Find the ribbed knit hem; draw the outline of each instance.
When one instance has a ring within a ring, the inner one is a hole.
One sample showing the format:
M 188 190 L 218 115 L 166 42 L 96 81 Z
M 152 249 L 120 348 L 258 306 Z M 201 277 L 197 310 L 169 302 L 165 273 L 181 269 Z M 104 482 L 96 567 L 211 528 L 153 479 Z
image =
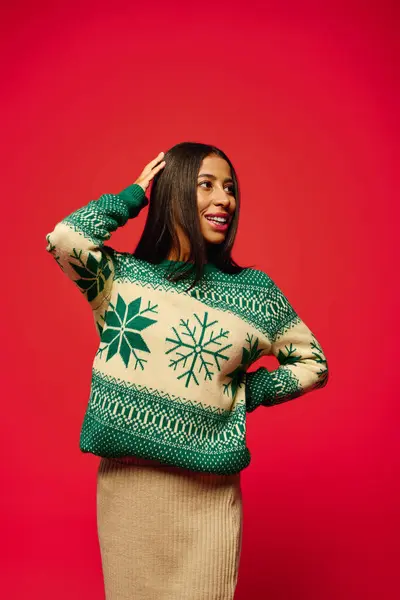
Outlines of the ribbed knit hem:
M 118 196 L 125 202 L 128 207 L 129 213 L 130 218 L 137 216 L 142 208 L 144 208 L 149 202 L 142 187 L 137 184 L 131 184 L 119 193 Z
M 240 472 L 250 464 L 251 458 L 249 449 L 245 446 L 228 450 L 224 452 L 205 453 L 198 449 L 194 449 L 167 444 L 152 438 L 115 428 L 93 416 L 88 408 L 85 414 L 80 435 L 80 450 L 85 453 L 89 452 L 95 455 L 110 458 L 117 458 L 127 456 L 135 456 L 159 461 L 165 464 L 170 464 L 195 471 L 208 472 L 224 475 L 234 474 Z
M 264 367 L 259 367 L 256 371 L 248 372 L 246 374 L 246 412 L 252 412 L 259 406 L 262 404 L 267 406 L 273 404 L 276 398 L 276 391 L 274 381 L 268 369 Z

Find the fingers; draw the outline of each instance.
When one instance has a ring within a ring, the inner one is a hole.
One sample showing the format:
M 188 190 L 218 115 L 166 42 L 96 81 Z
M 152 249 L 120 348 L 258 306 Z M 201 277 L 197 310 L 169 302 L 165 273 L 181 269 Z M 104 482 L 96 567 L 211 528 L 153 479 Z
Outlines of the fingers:
M 157 173 L 165 166 L 166 162 L 167 161 L 162 161 L 161 163 L 151 169 L 150 173 L 147 175 L 148 181 L 152 180 L 156 174 Z
M 164 152 L 160 152 L 158 156 L 152 161 L 149 164 L 151 170 L 150 175 L 151 179 L 155 174 L 155 173 L 165 166 L 166 162 L 165 160 L 159 162 L 162 157 L 163 155 L 164 157 Z
M 164 155 L 164 152 L 160 152 L 155 158 L 146 165 L 136 182 L 145 186 L 146 187 L 153 178 L 155 174 L 159 171 L 165 166 L 166 162 L 165 160 L 160 161 Z
M 155 159 L 154 159 L 148 163 L 143 171 L 143 173 L 147 176 L 151 176 L 156 173 L 151 174 L 153 171 L 158 170 L 162 167 L 165 166 L 166 162 L 164 161 L 160 162 L 161 158 L 164 156 L 164 152 L 160 152 Z M 161 163 L 158 166 L 157 168 L 157 163 Z
M 160 152 L 155 159 L 154 159 L 148 164 L 152 167 L 154 167 L 161 159 L 164 155 L 164 152 Z

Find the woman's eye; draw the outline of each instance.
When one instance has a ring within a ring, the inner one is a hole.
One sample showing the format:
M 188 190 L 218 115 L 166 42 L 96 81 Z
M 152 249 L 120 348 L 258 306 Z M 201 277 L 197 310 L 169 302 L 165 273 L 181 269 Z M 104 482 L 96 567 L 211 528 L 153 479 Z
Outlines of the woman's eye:
M 226 189 L 228 189 L 229 193 L 234 194 L 234 187 L 232 186 L 230 186 Z M 199 183 L 201 184 L 199 185 L 208 184 L 212 185 L 213 184 L 209 181 L 203 181 Z

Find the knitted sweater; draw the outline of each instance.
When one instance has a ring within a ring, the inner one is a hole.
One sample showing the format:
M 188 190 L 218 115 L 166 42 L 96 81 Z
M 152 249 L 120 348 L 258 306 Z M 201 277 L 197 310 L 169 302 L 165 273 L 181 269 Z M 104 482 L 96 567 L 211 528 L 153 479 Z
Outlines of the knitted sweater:
M 225 274 L 212 263 L 207 263 L 201 282 L 188 291 L 189 281 L 169 282 L 164 276 L 171 265 L 182 262 L 165 259 L 157 265 L 137 258 L 130 253 L 117 251 L 105 244 L 112 232 L 137 215 L 149 202 L 141 186 L 133 183 L 118 194 L 105 194 L 62 219 L 46 237 L 48 250 L 63 271 L 77 286 L 90 305 L 99 339 L 92 366 L 90 395 L 80 434 L 80 451 L 107 457 L 138 456 L 197 471 L 225 474 L 237 473 L 249 465 L 251 457 L 246 441 L 246 414 L 261 406 L 271 406 L 293 399 L 328 382 L 328 367 L 324 353 L 315 336 L 297 314 L 283 293 L 265 272 L 248 267 L 238 274 Z M 248 372 L 249 367 L 262 356 L 272 354 L 277 358 L 279 365 L 274 371 L 264 367 Z

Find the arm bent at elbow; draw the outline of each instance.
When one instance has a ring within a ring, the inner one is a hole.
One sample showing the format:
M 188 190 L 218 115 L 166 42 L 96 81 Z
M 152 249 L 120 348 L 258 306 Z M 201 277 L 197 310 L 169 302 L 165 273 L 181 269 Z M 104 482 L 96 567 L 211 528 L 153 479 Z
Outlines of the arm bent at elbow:
M 284 294 L 267 275 L 267 282 L 265 300 L 266 313 L 269 317 L 270 333 L 269 337 L 270 345 L 263 355 L 275 355 L 280 365 L 277 369 L 270 371 L 266 367 L 261 367 L 254 371 L 246 373 L 246 412 L 251 412 L 261 405 L 270 406 L 296 398 L 312 390 L 323 387 L 327 384 L 329 375 L 327 360 L 321 345 L 312 332 L 297 314 Z
M 106 300 L 110 298 L 114 275 L 114 266 L 112 258 L 113 249 L 104 244 L 111 237 L 111 233 L 126 223 L 128 219 L 137 216 L 142 208 L 149 203 L 142 186 L 133 183 L 117 195 L 111 194 L 104 194 L 97 200 L 93 200 L 83 207 L 75 211 L 57 223 L 53 231 L 46 235 L 47 245 L 46 249 L 54 258 L 62 270 L 77 286 L 85 296 L 94 311 Z

